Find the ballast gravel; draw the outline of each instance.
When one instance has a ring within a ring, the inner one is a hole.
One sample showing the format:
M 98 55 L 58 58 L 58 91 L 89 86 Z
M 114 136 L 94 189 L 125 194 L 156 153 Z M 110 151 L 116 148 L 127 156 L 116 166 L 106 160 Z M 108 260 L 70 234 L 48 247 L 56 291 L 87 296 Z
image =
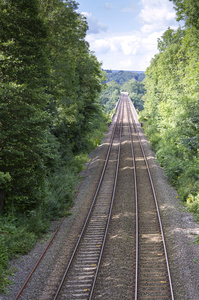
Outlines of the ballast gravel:
M 199 227 L 192 214 L 188 213 L 180 200 L 176 191 L 169 185 L 168 180 L 163 171 L 156 161 L 154 152 L 152 151 L 141 127 L 139 125 L 139 131 L 147 158 L 155 188 L 158 201 L 167 248 L 171 274 L 173 284 L 174 296 L 176 300 L 199 300 L 199 245 L 194 243 L 197 234 L 199 234 Z M 22 295 L 19 299 L 34 300 L 48 300 L 53 299 L 54 290 L 58 285 L 61 276 L 64 270 L 64 262 L 68 261 L 79 234 L 97 184 L 108 147 L 108 142 L 110 137 L 112 126 L 110 126 L 109 131 L 100 146 L 95 150 L 94 155 L 83 181 L 78 194 L 71 209 L 71 215 L 65 219 L 56 237 L 36 270 Z M 24 282 L 45 248 L 55 229 L 58 225 L 58 222 L 53 222 L 46 237 L 39 241 L 28 255 L 25 255 L 11 261 L 9 266 L 14 266 L 17 270 L 14 275 L 10 278 L 13 282 L 12 286 L 8 289 L 8 294 L 0 294 L 0 300 L 14 300 Z M 125 297 L 119 298 L 109 291 L 109 300 L 125 299 Z M 133 299 L 130 293 L 128 299 Z M 118 266 L 121 266 L 120 262 L 116 262 Z

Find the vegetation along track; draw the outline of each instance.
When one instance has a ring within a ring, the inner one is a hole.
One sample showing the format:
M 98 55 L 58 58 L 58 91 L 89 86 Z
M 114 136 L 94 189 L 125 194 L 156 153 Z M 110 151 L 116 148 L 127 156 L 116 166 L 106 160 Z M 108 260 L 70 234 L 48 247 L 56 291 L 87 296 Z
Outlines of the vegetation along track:
M 141 143 L 136 125 L 137 120 L 135 110 L 126 92 L 122 93 L 114 121 L 113 131 L 102 173 L 87 217 L 77 243 L 64 273 L 60 284 L 57 290 L 54 294 L 53 299 L 150 299 L 174 299 L 165 244 L 158 206 L 154 190 L 150 173 Z M 128 246 L 131 252 L 130 257 L 122 257 L 120 264 L 125 264 L 125 259 L 131 262 L 127 271 L 126 268 L 124 275 L 120 266 L 114 276 L 118 275 L 119 287 L 125 281 L 129 289 L 118 291 L 113 281 L 106 281 L 108 287 L 102 291 L 102 288 L 107 285 L 101 281 L 100 273 L 103 268 L 103 251 L 106 247 L 105 242 L 108 237 L 109 227 L 113 222 L 111 215 L 114 205 L 114 199 L 129 190 L 131 206 L 129 209 L 130 221 L 130 226 L 128 226 L 130 242 L 129 246 L 123 244 L 126 249 Z M 124 183 L 120 183 L 122 176 L 121 171 L 121 166 L 129 171 L 130 182 L 126 187 Z M 122 152 L 125 146 L 128 151 L 124 153 Z M 114 297 L 114 289 L 117 293 Z M 128 166 L 125 165 L 127 160 Z

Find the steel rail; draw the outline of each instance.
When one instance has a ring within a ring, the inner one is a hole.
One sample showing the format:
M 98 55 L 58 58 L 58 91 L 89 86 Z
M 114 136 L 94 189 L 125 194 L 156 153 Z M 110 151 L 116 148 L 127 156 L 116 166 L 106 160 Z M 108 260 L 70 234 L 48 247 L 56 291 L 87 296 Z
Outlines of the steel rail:
M 138 290 L 138 269 L 139 253 L 139 249 L 138 245 L 139 241 L 139 229 L 138 206 L 138 196 L 137 179 L 136 168 L 135 155 L 133 146 L 132 131 L 131 125 L 130 122 L 130 107 L 129 102 L 127 102 L 128 110 L 128 122 L 130 135 L 131 149 L 132 157 L 133 161 L 134 185 L 135 203 L 135 213 L 136 235 L 136 252 L 135 271 L 135 291 L 134 296 L 135 294 L 135 300 L 137 300 Z
M 123 122 L 124 106 L 124 101 L 123 103 L 122 114 L 120 124 L 120 135 L 119 133 L 120 138 L 118 151 L 117 160 L 116 170 L 114 184 L 110 207 L 107 222 L 105 232 L 103 240 L 99 258 L 96 271 L 94 278 L 93 283 L 89 296 L 88 300 L 91 300 L 92 298 L 96 282 L 100 266 L 104 248 L 108 232 L 108 230 L 112 213 L 113 204 L 114 202 L 116 189 L 118 176 L 119 171 L 120 155 L 121 149 L 122 131 Z
M 169 264 L 167 252 L 165 239 L 164 236 L 163 228 L 161 220 L 159 208 L 155 190 L 151 174 L 147 160 L 142 143 L 140 136 L 139 131 L 135 122 L 134 113 L 133 115 L 133 110 L 132 105 L 130 111 L 136 135 L 138 138 L 143 156 L 145 161 L 146 166 L 150 182 L 153 195 L 157 212 L 160 229 L 161 233 L 164 251 L 166 262 L 168 275 L 170 288 L 171 296 L 172 300 L 174 300 L 174 297 L 172 283 L 171 277 Z M 131 101 L 129 98 L 129 102 Z
M 77 250 L 86 228 L 90 217 L 100 189 L 103 179 L 107 165 L 110 154 L 111 149 L 113 142 L 114 136 L 116 129 L 117 124 L 119 117 L 119 113 L 121 105 L 121 101 L 122 97 L 121 96 L 118 104 L 118 108 L 115 117 L 115 119 L 113 131 L 111 137 L 110 143 L 107 154 L 106 158 L 101 175 L 97 188 L 90 207 L 89 211 L 83 226 L 82 230 L 78 239 L 75 247 L 72 254 L 68 264 L 61 281 L 55 295 L 53 299 L 54 300 L 58 299 L 58 297 L 62 288 L 64 282 L 66 278 L 68 272 L 71 266 L 73 260 L 77 251 Z

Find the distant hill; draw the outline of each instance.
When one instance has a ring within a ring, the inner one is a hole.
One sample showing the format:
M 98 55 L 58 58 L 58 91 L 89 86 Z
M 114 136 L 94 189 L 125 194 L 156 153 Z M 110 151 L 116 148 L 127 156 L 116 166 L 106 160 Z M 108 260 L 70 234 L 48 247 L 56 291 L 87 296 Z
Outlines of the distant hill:
M 145 77 L 145 75 L 143 71 L 133 71 L 111 70 L 102 70 L 105 71 L 107 76 L 107 81 L 105 82 L 115 81 L 119 84 L 122 85 L 127 81 L 131 80 L 133 78 L 138 81 L 141 82 Z
M 106 87 L 107 88 L 103 89 L 100 95 L 100 101 L 106 113 L 113 114 L 115 107 L 115 106 L 119 99 L 122 91 L 128 92 L 129 96 L 135 107 L 137 111 L 142 111 L 144 103 L 143 98 L 143 97 L 145 93 L 144 83 L 137 80 L 134 77 L 129 80 L 123 83 L 125 84 L 120 84 L 114 80 L 107 82 Z M 124 76 L 128 75 L 129 77 L 129 72 L 125 74 L 119 72 L 116 74 L 121 76 L 120 79 L 127 80 Z M 132 74 L 130 71 L 130 76 L 132 76 Z

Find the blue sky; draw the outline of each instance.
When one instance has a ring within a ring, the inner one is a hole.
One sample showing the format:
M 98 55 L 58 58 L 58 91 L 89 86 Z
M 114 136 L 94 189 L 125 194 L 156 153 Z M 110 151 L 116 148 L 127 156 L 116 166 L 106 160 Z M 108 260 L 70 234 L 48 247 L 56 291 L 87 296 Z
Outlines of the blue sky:
M 86 16 L 89 27 L 86 38 L 90 45 L 90 50 L 94 52 L 99 62 L 102 62 L 103 69 L 145 71 L 151 60 L 158 51 L 157 48 L 157 40 L 164 32 L 169 27 L 176 30 L 179 26 L 179 24 L 176 20 L 176 14 L 173 7 L 173 3 L 168 0 L 136 0 L 132 1 L 126 0 L 110 0 L 106 1 L 102 0 L 76 0 L 79 4 L 78 12 Z

